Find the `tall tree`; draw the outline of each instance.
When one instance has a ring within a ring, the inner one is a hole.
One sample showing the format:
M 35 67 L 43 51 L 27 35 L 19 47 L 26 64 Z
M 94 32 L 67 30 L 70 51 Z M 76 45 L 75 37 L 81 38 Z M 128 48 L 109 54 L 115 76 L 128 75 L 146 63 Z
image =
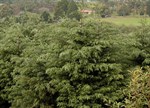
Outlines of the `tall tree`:
M 147 4 L 147 10 L 146 8 L 147 12 L 146 12 L 150 17 L 150 0 L 148 0 L 146 4 Z
M 59 19 L 61 17 L 65 17 L 68 9 L 68 0 L 62 0 L 58 2 L 56 8 L 55 9 L 55 13 L 54 14 L 56 19 Z
M 52 22 L 52 19 L 50 15 L 47 11 L 44 11 L 41 15 L 41 20 L 47 22 Z
M 74 18 L 78 20 L 82 19 L 81 18 L 81 14 L 79 13 L 78 8 L 75 2 L 73 1 L 75 0 L 71 0 L 68 5 L 67 15 L 68 17 L 69 18 L 73 19 Z

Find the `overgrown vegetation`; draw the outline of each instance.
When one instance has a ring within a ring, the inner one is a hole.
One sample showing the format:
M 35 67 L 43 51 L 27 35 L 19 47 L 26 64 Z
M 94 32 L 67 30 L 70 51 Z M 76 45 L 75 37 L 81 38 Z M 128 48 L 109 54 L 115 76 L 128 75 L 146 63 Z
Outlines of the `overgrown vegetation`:
M 61 9 L 63 12 L 54 16 L 46 11 L 39 14 L 31 13 L 27 11 L 17 16 L 7 16 L 0 19 L 0 108 L 79 108 L 149 108 L 150 106 L 150 63 L 150 26 L 143 21 L 139 27 L 132 27 L 120 26 L 105 22 L 90 17 L 78 19 L 76 16 L 79 11 L 73 1 L 71 2 L 67 2 L 67 7 L 65 6 Z M 66 7 L 66 11 L 62 10 Z

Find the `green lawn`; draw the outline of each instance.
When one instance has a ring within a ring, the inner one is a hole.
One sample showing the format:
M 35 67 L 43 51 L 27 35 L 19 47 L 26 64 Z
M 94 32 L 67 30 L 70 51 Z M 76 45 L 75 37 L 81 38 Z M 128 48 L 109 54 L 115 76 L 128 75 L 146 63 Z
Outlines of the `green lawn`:
M 118 25 L 134 26 L 138 26 L 141 25 L 141 22 L 145 22 L 146 21 L 149 25 L 150 23 L 150 18 L 138 17 L 123 17 L 115 16 L 117 17 L 113 17 L 103 18 L 101 19 L 102 21 L 111 22 Z

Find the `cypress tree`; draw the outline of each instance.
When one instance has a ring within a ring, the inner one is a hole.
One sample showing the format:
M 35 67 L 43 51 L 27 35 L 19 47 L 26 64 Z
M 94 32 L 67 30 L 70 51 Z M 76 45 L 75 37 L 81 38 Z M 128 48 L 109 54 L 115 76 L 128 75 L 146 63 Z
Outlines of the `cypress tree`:
M 49 13 L 45 11 L 41 14 L 40 18 L 41 16 L 41 20 L 49 23 L 50 22 L 52 22 L 52 19 Z
M 147 0 L 146 4 L 147 6 L 146 11 L 147 9 L 146 13 L 150 16 L 150 0 Z
M 78 20 L 82 19 L 81 18 L 81 14 L 78 12 L 78 8 L 75 2 L 73 1 L 75 0 L 71 0 L 68 5 L 67 15 L 69 19 L 70 18 L 73 19 L 74 18 Z
M 68 0 L 62 0 L 58 2 L 56 7 L 55 10 L 55 14 L 54 12 L 55 19 L 59 19 L 61 17 L 65 17 L 68 9 Z
M 49 68 L 46 73 L 53 79 L 50 82 L 50 84 L 55 87 L 56 91 L 58 91 L 57 104 L 58 107 L 88 107 L 86 108 L 95 107 L 99 107 L 97 108 L 106 107 L 112 107 L 113 103 L 117 103 L 121 98 L 122 100 L 124 96 L 122 91 L 127 83 L 127 72 L 123 70 L 122 65 L 116 61 L 111 54 L 113 54 L 115 48 L 114 47 L 109 40 L 109 37 L 116 36 L 115 31 L 110 32 L 112 28 L 110 28 L 105 24 L 100 23 L 96 22 L 90 22 L 84 23 L 81 29 L 80 25 L 72 27 L 63 26 L 55 37 L 61 35 L 61 39 L 57 38 L 58 40 L 54 46 L 58 46 L 60 48 L 50 51 L 54 54 L 51 54 L 50 58 Z M 108 32 L 110 33 L 105 33 Z
M 135 34 L 137 38 L 137 43 L 135 47 L 140 50 L 139 51 L 136 55 L 135 60 L 135 61 L 137 64 L 143 66 L 148 65 L 149 67 L 150 63 L 150 35 L 149 37 L 150 34 L 149 29 L 149 25 L 144 24 L 140 27 L 142 27 L 139 31 L 135 33 Z
M 10 101 L 9 100 L 8 98 L 10 93 L 9 90 L 12 85 L 14 85 L 13 79 L 13 75 L 12 74 L 14 69 L 16 65 L 16 64 L 13 63 L 12 60 L 13 57 L 17 57 L 20 56 L 21 53 L 23 49 L 24 43 L 22 43 L 22 39 L 23 41 L 24 39 L 22 36 L 22 34 L 19 28 L 19 26 L 12 26 L 9 28 L 8 26 L 7 32 L 5 29 L 5 34 L 3 34 L 3 38 L 0 41 L 0 98 L 7 101 L 3 101 L 6 103 Z M 7 106 L 8 105 L 4 106 L 7 107 Z
M 48 47 L 43 38 L 45 32 L 41 32 L 43 33 L 42 37 L 40 33 L 37 36 L 36 31 L 34 31 L 34 34 L 32 33 L 35 28 L 34 25 L 30 25 L 26 24 L 20 27 L 21 29 L 22 38 L 24 39 L 21 44 L 24 44 L 21 52 L 20 56 L 12 56 L 11 59 L 11 63 L 13 63 L 13 68 L 11 73 L 13 81 L 13 85 L 6 89 L 8 97 L 7 98 L 11 103 L 11 107 L 13 108 L 22 107 L 20 108 L 43 107 L 55 107 L 55 96 L 56 98 L 55 90 L 50 86 L 49 82 L 51 79 L 45 72 L 46 68 L 45 64 L 47 59 L 45 58 L 47 53 L 46 49 L 48 49 Z M 28 29 L 28 26 L 30 26 L 30 29 Z M 36 27 L 38 26 L 37 24 Z

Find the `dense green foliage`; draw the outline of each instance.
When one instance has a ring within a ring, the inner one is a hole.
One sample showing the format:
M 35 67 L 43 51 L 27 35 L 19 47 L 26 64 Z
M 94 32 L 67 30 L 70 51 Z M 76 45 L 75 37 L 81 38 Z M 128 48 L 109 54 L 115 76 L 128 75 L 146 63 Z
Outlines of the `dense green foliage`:
M 52 19 L 49 13 L 45 11 L 41 14 L 41 20 L 49 23 L 52 22 Z
M 128 107 L 132 106 L 136 108 L 141 107 L 149 107 L 149 79 L 150 51 L 150 38 L 149 25 L 147 25 L 143 22 L 142 26 L 135 28 L 121 27 L 94 19 L 86 18 L 79 21 L 72 18 L 71 11 L 77 9 L 73 1 L 68 3 L 66 14 L 70 18 L 66 19 L 62 19 L 58 22 L 54 22 L 52 21 L 49 13 L 45 11 L 41 14 L 34 14 L 26 12 L 21 14 L 18 16 L 6 17 L 0 20 L 0 107 L 5 108 L 9 107 L 14 108 L 92 108 L 105 108 Z M 128 71 L 130 70 L 134 70 L 135 66 L 139 66 L 142 68 L 138 71 Z M 138 82 L 139 83 L 134 83 L 133 79 Z M 141 88 L 139 92 L 139 84 Z M 135 94 L 133 93 L 139 93 L 139 95 Z M 63 6 L 61 7 L 65 8 L 67 7 Z
M 139 64 L 143 65 L 142 66 L 146 65 L 150 65 L 150 37 L 149 26 L 148 26 L 144 24 L 143 27 L 140 32 L 137 32 L 136 36 L 137 34 L 138 45 L 137 46 L 139 50 L 140 48 L 140 52 L 138 56 L 137 61 L 139 61 Z
M 109 38 L 113 38 L 116 34 L 116 30 L 111 30 L 111 26 L 108 26 L 107 24 L 91 22 L 86 22 L 81 29 L 76 21 L 76 24 L 70 27 L 65 27 L 69 24 L 65 24 L 65 26 L 60 28 L 64 31 L 59 32 L 61 33 L 63 42 L 62 40 L 55 44 L 62 46 L 55 52 L 53 51 L 55 57 L 49 57 L 54 59 L 50 67 L 47 71 L 48 75 L 52 77 L 51 83 L 58 91 L 59 95 L 57 99 L 57 103 L 58 107 L 101 107 L 112 106 L 113 103 L 118 101 L 118 100 L 123 98 L 122 90 L 127 82 L 127 75 L 126 71 L 123 71 L 123 68 L 120 63 L 117 62 L 117 58 L 113 57 L 113 54 L 116 48 L 112 47 L 114 43 L 109 42 Z M 106 30 L 111 32 L 109 34 L 105 34 Z M 101 31 L 102 28 L 105 31 Z M 65 37 L 63 38 L 63 33 Z

